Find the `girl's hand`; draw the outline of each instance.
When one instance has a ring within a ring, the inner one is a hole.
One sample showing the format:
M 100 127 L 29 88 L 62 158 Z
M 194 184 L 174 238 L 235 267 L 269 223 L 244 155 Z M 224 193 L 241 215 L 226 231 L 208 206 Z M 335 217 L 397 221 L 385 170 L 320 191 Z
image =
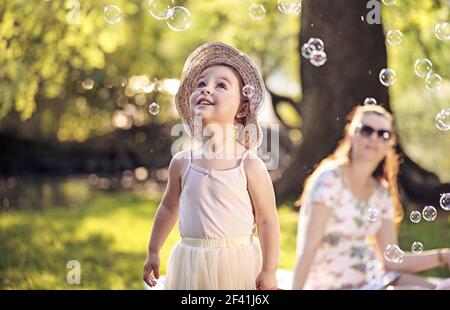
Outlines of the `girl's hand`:
M 143 277 L 144 282 L 151 287 L 152 287 L 156 285 L 156 279 L 159 279 L 159 272 L 160 262 L 159 253 L 149 252 L 149 253 L 146 260 L 144 264 Z
M 261 271 L 257 277 L 256 280 L 256 287 L 257 289 L 266 290 L 275 290 L 278 288 L 278 284 L 275 272 L 267 272 Z

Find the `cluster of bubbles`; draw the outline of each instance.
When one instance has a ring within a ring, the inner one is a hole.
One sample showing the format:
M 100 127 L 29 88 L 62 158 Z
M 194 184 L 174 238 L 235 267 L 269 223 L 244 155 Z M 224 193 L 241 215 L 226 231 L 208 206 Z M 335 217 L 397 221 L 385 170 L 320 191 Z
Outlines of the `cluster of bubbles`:
M 291 15 L 299 15 L 301 11 L 302 7 L 302 0 L 277 0 L 277 7 L 279 11 L 284 14 Z M 264 19 L 266 15 L 266 10 L 263 4 L 259 3 L 252 3 L 248 9 L 248 13 L 251 18 L 258 21 Z
M 426 88 L 430 91 L 437 91 L 439 90 L 441 86 L 442 78 L 439 74 L 433 72 L 432 69 L 432 63 L 429 59 L 423 58 L 419 59 L 417 59 L 414 65 L 414 70 L 417 76 L 418 76 L 425 79 L 425 84 Z
M 395 244 L 389 244 L 386 248 L 384 254 L 385 259 L 390 262 L 401 264 L 404 260 L 405 256 L 405 254 L 403 250 L 401 250 L 399 246 Z M 418 241 L 414 241 L 411 246 L 411 251 L 415 254 L 421 254 L 423 251 L 424 247 L 422 243 Z
M 450 108 L 448 108 L 441 110 L 436 116 L 435 120 L 435 124 L 438 129 L 442 131 L 449 131 L 450 129 Z
M 380 83 L 384 86 L 388 87 L 394 84 L 397 77 L 397 73 L 393 69 L 387 68 L 382 68 L 378 77 Z M 402 43 L 403 35 L 400 30 L 393 29 L 388 31 L 386 35 L 386 44 L 391 45 L 399 45 Z M 383 4 L 387 6 L 391 6 L 396 4 L 398 0 L 382 0 Z
M 324 49 L 324 44 L 322 40 L 318 38 L 310 38 L 307 43 L 303 45 L 301 50 L 302 56 L 309 60 L 311 64 L 317 67 L 321 66 L 325 64 L 327 60 L 327 55 Z
M 426 58 L 422 58 L 415 61 L 414 68 L 415 74 L 420 77 L 425 79 L 425 84 L 426 88 L 430 91 L 437 91 L 441 88 L 442 78 L 439 74 L 433 72 L 432 69 L 433 66 L 431 61 Z M 446 131 L 450 130 L 450 109 L 444 109 L 436 115 L 435 124 L 438 129 L 442 131 Z
M 191 15 L 188 9 L 182 6 L 176 6 L 173 0 L 148 0 L 147 9 L 150 15 L 154 18 L 158 20 L 165 20 L 169 28 L 175 31 L 183 31 L 188 29 L 191 25 Z
M 422 218 L 428 221 L 434 221 L 437 216 L 437 211 L 435 207 L 431 206 L 425 206 L 421 212 L 417 211 L 412 211 L 410 214 L 410 218 L 411 222 L 415 223 L 419 223 Z M 441 195 L 439 203 L 443 210 L 450 211 L 450 193 L 445 193 Z M 418 241 L 414 241 L 412 245 L 411 249 L 413 253 L 418 254 L 422 253 L 424 248 L 422 243 Z M 392 248 L 390 251 L 386 251 L 385 255 L 392 255 Z
M 188 29 L 191 25 L 191 15 L 188 9 L 182 6 L 176 6 L 173 0 L 148 0 L 147 5 L 147 9 L 150 15 L 154 18 L 158 20 L 165 20 L 169 28 L 175 31 L 183 31 Z M 119 7 L 114 5 L 110 5 L 105 7 L 104 8 L 104 19 L 106 23 L 111 24 L 118 24 L 121 20 L 122 13 Z
M 385 257 L 387 261 L 395 263 L 399 263 L 399 264 L 403 262 L 405 255 L 405 253 L 401 250 L 399 246 L 395 244 L 389 244 L 386 248 L 384 253 L 384 257 Z

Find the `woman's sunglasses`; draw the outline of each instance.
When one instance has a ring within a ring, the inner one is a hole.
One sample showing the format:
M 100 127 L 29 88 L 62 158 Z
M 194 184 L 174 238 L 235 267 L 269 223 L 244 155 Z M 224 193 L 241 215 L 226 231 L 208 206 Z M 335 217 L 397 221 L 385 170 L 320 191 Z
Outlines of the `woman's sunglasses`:
M 392 134 L 390 131 L 386 130 L 376 130 L 370 126 L 362 124 L 360 124 L 357 128 L 357 129 L 363 136 L 370 137 L 375 132 L 377 133 L 377 137 L 385 141 L 387 141 L 391 139 L 392 138 Z

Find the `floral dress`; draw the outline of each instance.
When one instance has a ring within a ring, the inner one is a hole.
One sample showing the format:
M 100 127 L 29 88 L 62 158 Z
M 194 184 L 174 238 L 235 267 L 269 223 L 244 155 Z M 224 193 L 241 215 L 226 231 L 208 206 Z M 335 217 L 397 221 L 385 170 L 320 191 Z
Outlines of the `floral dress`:
M 367 238 L 376 234 L 380 228 L 383 219 L 389 220 L 393 217 L 391 197 L 387 188 L 378 182 L 376 187 L 369 199 L 365 202 L 359 201 L 345 184 L 342 168 L 335 165 L 326 168 L 319 173 L 312 182 L 309 192 L 301 209 L 298 227 L 298 248 L 300 253 L 302 242 L 309 242 L 305 237 L 306 224 L 314 203 L 322 203 L 333 211 L 326 225 L 324 235 L 317 250 L 303 289 L 345 289 L 360 288 L 370 282 L 381 278 L 384 273 L 382 266 L 378 259 L 372 246 L 367 242 Z

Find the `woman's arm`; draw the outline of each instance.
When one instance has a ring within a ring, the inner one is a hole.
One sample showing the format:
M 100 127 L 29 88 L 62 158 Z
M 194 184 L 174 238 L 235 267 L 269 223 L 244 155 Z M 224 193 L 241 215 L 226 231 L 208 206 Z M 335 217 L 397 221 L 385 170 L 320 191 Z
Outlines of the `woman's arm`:
M 169 166 L 169 174 L 168 181 L 165 192 L 156 213 L 151 235 L 148 246 L 148 255 L 144 267 L 143 280 L 150 286 L 156 285 L 156 281 L 159 277 L 159 253 L 162 247 L 178 218 L 179 202 L 179 198 L 181 190 L 181 171 L 183 170 L 184 162 L 180 155 L 179 156 L 175 155 L 172 160 Z
M 448 261 L 450 253 L 449 249 L 440 249 L 425 251 L 420 254 L 405 252 L 405 256 L 402 263 L 396 263 L 387 261 L 384 255 L 386 247 L 391 244 L 397 244 L 397 235 L 392 220 L 387 220 L 383 219 L 381 227 L 376 235 L 376 239 L 378 255 L 383 262 L 386 269 L 390 270 L 408 272 L 419 272 L 437 267 Z
M 294 270 L 292 289 L 297 290 L 302 289 L 306 280 L 317 249 L 320 244 L 324 234 L 326 225 L 332 211 L 328 207 L 321 203 L 313 203 L 304 227 L 301 228 L 306 231 L 303 232 L 304 236 L 301 243 L 299 245 L 299 255 Z
M 247 159 L 244 164 L 247 179 L 248 189 L 254 206 L 256 223 L 262 250 L 263 263 L 261 272 L 258 276 L 256 282 L 256 286 L 262 289 L 277 289 L 276 271 L 278 267 L 280 234 L 279 224 L 274 191 L 270 177 L 264 164 L 259 158 L 254 159 Z

